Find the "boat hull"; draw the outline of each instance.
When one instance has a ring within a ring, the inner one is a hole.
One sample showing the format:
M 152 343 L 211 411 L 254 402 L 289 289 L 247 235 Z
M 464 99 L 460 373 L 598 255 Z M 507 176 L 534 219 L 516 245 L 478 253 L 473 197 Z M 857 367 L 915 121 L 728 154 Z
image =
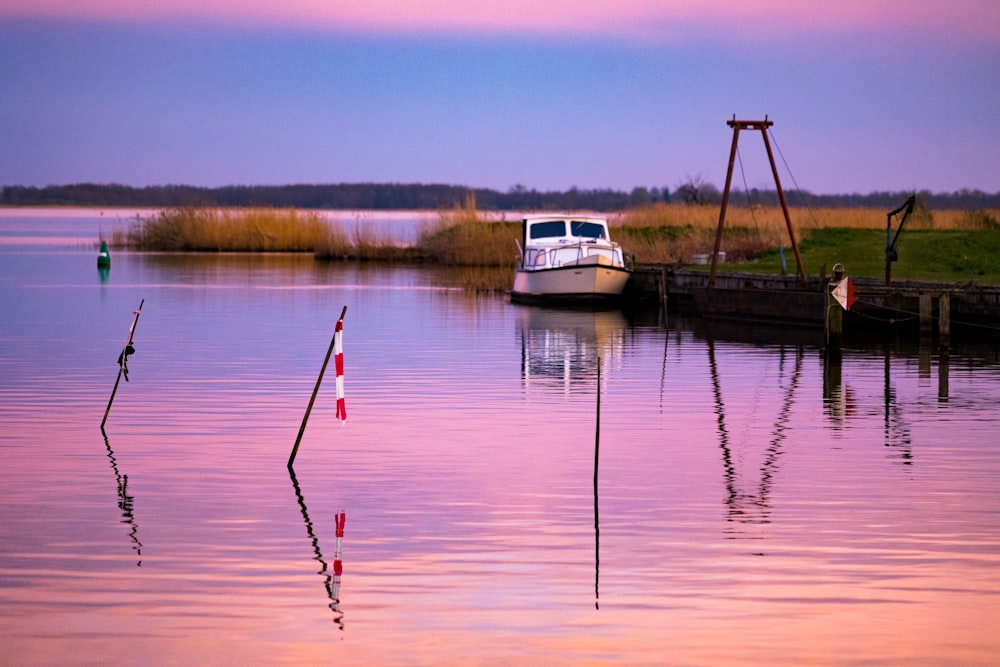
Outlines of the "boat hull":
M 520 270 L 516 271 L 511 297 L 512 301 L 524 303 L 559 302 L 600 302 L 613 301 L 621 298 L 631 274 L 626 268 L 599 264 L 570 266 L 530 271 Z

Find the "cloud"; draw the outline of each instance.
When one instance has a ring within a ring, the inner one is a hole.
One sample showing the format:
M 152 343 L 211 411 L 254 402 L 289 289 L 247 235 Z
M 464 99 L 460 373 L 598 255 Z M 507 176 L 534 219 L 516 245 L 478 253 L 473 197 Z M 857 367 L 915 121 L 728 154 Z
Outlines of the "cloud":
M 682 39 L 695 34 L 714 34 L 719 38 L 775 40 L 798 33 L 897 33 L 909 31 L 972 40 L 994 40 L 1000 38 L 1000 4 L 992 0 L 887 0 L 879 3 L 868 0 L 772 0 L 765 6 L 743 0 L 620 0 L 614 4 L 603 0 L 510 0 L 504 3 L 488 3 L 474 0 L 286 0 L 280 3 L 269 0 L 101 0 L 0 0 L 0 16 L 121 20 L 150 23 L 205 22 L 213 24 L 318 29 L 361 34 L 462 35 L 477 34 L 558 37 L 609 36 L 627 40 L 654 41 Z

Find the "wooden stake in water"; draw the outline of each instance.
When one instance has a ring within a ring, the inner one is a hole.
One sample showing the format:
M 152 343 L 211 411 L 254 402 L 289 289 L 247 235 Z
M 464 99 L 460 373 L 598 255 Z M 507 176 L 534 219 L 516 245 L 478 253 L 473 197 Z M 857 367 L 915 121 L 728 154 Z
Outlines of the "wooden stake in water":
M 597 395 L 596 418 L 594 471 L 593 484 L 594 482 L 594 508 L 595 530 L 595 609 L 599 609 L 599 535 L 598 500 L 598 475 L 599 453 L 600 421 L 600 406 L 601 380 L 600 357 L 598 357 L 597 380 Z
M 287 464 L 288 468 L 291 469 L 299 447 L 309 417 L 327 367 L 335 346 L 337 335 L 335 326 L 335 331 L 331 341 L 310 399 L 299 430 L 294 446 Z M 338 322 L 342 321 L 346 314 L 347 306 L 344 306 Z
M 127 357 L 135 351 L 132 345 L 133 338 L 136 326 L 144 303 L 144 299 L 142 299 L 139 307 L 134 313 L 135 316 L 129 331 L 128 339 L 118 359 L 119 369 L 114 387 L 101 423 L 101 429 L 103 430 L 122 376 L 124 373 L 127 380 Z

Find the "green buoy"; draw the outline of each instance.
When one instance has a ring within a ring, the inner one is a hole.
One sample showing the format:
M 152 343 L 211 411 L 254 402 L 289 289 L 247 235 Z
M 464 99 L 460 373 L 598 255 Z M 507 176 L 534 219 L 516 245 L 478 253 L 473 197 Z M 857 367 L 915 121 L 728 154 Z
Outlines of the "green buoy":
M 106 241 L 102 241 L 101 244 L 100 251 L 97 258 L 97 264 L 99 268 L 106 268 L 110 267 L 110 258 L 109 249 Z

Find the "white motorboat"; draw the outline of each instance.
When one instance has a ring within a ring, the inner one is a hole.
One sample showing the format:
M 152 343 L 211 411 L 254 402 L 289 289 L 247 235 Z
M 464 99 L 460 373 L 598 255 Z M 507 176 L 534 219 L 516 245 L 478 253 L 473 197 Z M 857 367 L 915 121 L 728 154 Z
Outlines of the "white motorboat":
M 631 274 L 619 245 L 610 240 L 607 221 L 604 217 L 552 214 L 527 216 L 523 219 L 522 238 L 518 245 L 520 254 L 511 295 L 512 301 L 525 302 L 577 301 L 582 302 L 612 301 L 621 297 Z

